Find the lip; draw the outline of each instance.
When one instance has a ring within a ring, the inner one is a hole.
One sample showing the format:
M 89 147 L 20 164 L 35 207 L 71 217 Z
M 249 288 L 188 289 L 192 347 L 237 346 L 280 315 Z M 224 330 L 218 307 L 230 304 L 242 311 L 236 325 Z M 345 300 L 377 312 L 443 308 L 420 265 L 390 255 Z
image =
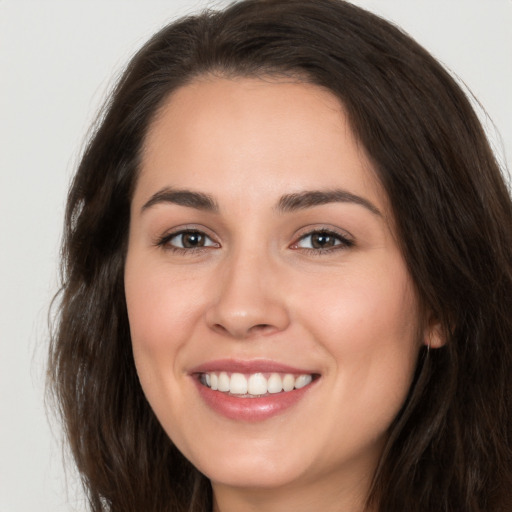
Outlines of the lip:
M 256 373 L 272 373 L 311 374 L 318 374 L 318 372 L 310 369 L 299 368 L 268 360 L 254 360 L 248 361 L 244 360 L 224 359 L 220 359 L 204 363 L 191 369 L 189 373 L 193 374 L 224 371 L 232 373 L 241 373 L 245 374 Z
M 207 406 L 215 412 L 231 420 L 247 422 L 261 422 L 283 413 L 298 404 L 317 384 L 319 379 L 315 379 L 305 387 L 287 392 L 278 393 L 254 398 L 243 398 L 213 390 L 202 384 L 199 379 L 199 374 L 203 373 L 220 371 L 244 373 L 273 373 L 309 374 L 318 375 L 318 372 L 293 367 L 272 361 L 260 360 L 246 361 L 225 359 L 208 362 L 193 368 L 189 373 L 195 384 L 200 397 Z

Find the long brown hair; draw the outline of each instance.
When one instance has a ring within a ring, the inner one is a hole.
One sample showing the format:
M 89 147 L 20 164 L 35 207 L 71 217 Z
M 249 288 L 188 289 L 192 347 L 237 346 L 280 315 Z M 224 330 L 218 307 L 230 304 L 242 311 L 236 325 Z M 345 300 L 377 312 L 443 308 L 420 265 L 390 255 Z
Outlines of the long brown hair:
M 446 339 L 444 348 L 421 352 L 410 395 L 392 426 L 368 499 L 382 512 L 475 512 L 510 510 L 512 447 L 512 205 L 509 193 L 480 124 L 465 95 L 438 62 L 408 36 L 384 20 L 341 0 L 244 0 L 220 12 L 211 11 L 170 24 L 155 35 L 133 58 L 113 93 L 86 148 L 69 193 L 66 213 L 59 315 L 50 351 L 49 379 L 92 510 L 118 512 L 210 511 L 212 494 L 207 480 L 179 453 L 160 426 L 143 395 L 134 366 L 124 294 L 123 277 L 131 197 L 135 185 L 144 137 L 160 106 L 172 91 L 201 75 L 242 76 L 288 75 L 330 89 L 342 102 L 356 134 L 371 159 L 392 206 L 400 243 L 424 309 L 440 323 Z

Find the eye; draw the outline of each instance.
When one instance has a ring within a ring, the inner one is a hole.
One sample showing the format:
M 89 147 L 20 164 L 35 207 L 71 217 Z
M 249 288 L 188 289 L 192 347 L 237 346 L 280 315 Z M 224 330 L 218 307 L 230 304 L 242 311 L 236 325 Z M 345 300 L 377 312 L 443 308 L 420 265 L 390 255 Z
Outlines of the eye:
M 203 232 L 196 230 L 183 230 L 178 232 L 172 233 L 165 236 L 160 240 L 158 241 L 158 245 L 169 249 L 182 250 L 189 250 L 200 249 L 208 247 L 219 247 L 219 244 L 215 242 Z
M 319 251 L 328 251 L 334 249 L 340 249 L 353 246 L 354 244 L 352 240 L 338 233 L 328 230 L 315 230 L 301 236 L 299 240 L 294 244 L 292 248 L 296 248 L 310 250 L 318 252 Z

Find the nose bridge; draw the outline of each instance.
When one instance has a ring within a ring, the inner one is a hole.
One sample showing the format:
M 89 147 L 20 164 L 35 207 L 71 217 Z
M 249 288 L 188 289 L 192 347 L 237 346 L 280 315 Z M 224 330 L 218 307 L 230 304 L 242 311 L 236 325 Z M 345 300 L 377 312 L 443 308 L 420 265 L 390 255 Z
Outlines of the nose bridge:
M 216 280 L 217 289 L 214 300 L 207 314 L 207 320 L 211 328 L 224 334 L 240 339 L 247 338 L 256 334 L 268 334 L 285 329 L 289 321 L 282 289 L 279 283 L 277 263 L 273 260 L 264 244 L 241 244 L 230 252 L 222 263 L 222 267 Z

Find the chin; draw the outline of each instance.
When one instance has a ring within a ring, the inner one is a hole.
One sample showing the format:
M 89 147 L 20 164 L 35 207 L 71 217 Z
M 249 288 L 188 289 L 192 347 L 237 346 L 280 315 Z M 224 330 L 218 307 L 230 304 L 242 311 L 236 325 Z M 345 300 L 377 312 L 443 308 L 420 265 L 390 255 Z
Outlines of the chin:
M 283 439 L 271 435 L 269 440 L 255 439 L 237 439 L 234 435 L 228 441 L 226 433 L 223 440 L 219 442 L 219 436 L 212 436 L 207 443 L 183 446 L 182 452 L 193 465 L 211 481 L 225 486 L 241 488 L 270 489 L 288 486 L 294 482 L 302 480 L 312 467 L 312 456 L 298 450 L 297 446 L 284 445 Z
M 282 465 L 269 460 L 262 461 L 253 459 L 239 461 L 241 460 L 232 461 L 228 456 L 222 464 L 215 464 L 207 463 L 202 472 L 214 483 L 235 488 L 256 489 L 272 489 L 283 488 L 291 485 L 295 482 L 300 481 L 303 474 L 298 468 L 282 467 Z

